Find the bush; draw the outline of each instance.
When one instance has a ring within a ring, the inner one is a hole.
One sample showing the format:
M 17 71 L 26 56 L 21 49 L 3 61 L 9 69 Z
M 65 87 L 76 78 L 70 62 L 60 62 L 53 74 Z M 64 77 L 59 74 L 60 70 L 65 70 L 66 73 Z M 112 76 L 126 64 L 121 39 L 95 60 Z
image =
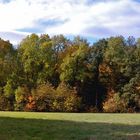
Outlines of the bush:
M 104 111 L 107 112 L 131 112 L 129 113 L 135 112 L 139 112 L 140 108 L 140 99 L 139 101 L 140 97 L 140 79 L 138 74 L 137 76 L 133 78 L 125 85 L 122 88 L 120 92 L 121 93 L 115 94 L 116 93 L 112 94 L 107 94 L 109 95 L 107 99 L 103 105 Z
M 134 112 L 135 112 L 135 109 L 131 107 L 128 106 L 127 99 L 123 97 L 123 95 L 118 94 L 120 93 L 116 93 L 112 95 L 108 98 L 107 99 L 103 104 L 104 113 L 105 112 L 109 112 L 113 113 L 117 112 L 122 113 L 131 112 L 129 113 Z
M 50 111 L 52 106 L 53 102 L 55 99 L 54 100 L 55 92 L 54 87 L 49 83 L 41 85 L 40 85 L 34 90 L 32 90 L 32 94 L 34 102 L 34 109 L 37 111 Z
M 99 111 L 99 109 L 98 108 L 94 106 L 90 106 L 90 107 L 85 108 L 86 112 L 94 113 L 98 113 Z
M 116 112 L 117 108 L 116 99 L 116 94 L 112 94 L 114 95 L 109 95 L 107 99 L 103 104 L 103 108 L 104 112 Z
M 7 99 L 4 95 L 0 95 L 0 111 L 13 111 L 14 109 L 13 103 L 12 105 L 11 103 L 8 98 Z
M 73 89 L 64 83 L 61 83 L 55 90 L 54 88 L 50 83 L 46 83 L 46 84 L 39 85 L 36 89 L 32 89 L 31 93 L 27 87 L 28 86 L 18 87 L 18 88 L 15 93 L 16 104 L 15 105 L 15 110 L 34 111 L 44 112 L 47 111 L 72 112 L 77 112 L 79 109 L 81 105 L 81 98 L 77 96 L 77 94 L 76 90 Z
M 55 99 L 53 103 L 52 110 L 55 111 L 71 112 L 77 112 L 79 110 L 81 103 L 81 98 L 77 96 L 77 94 L 76 90 L 73 89 L 64 83 L 62 83 L 64 82 L 60 83 L 56 90 L 56 94 Z
M 0 110 L 3 111 L 13 111 L 14 109 L 14 99 L 12 98 L 15 98 L 11 96 L 7 96 L 5 93 L 6 93 L 5 90 L 5 86 L 4 88 L 0 87 Z
M 63 111 L 70 112 L 75 112 L 79 111 L 79 110 L 81 106 L 81 98 L 76 95 L 77 94 L 72 93 L 70 94 L 69 94 L 64 103 L 64 106 L 65 110 Z
M 35 111 L 36 109 L 35 104 L 35 100 L 33 96 L 31 95 L 29 96 L 28 97 L 28 102 L 25 107 L 25 111 Z
M 16 102 L 15 106 L 15 110 L 20 111 L 28 111 L 26 109 L 26 105 L 28 102 L 28 98 L 30 95 L 31 94 L 27 86 L 21 86 L 23 87 L 19 86 L 15 92 L 15 98 Z

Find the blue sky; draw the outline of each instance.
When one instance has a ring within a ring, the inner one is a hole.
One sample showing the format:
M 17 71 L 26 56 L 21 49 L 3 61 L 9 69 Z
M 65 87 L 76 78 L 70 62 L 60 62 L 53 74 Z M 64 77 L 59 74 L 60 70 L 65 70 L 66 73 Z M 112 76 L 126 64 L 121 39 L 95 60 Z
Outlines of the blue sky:
M 0 37 L 4 39 L 9 40 L 14 44 L 18 43 L 27 35 L 33 33 L 42 34 L 46 33 L 52 36 L 58 34 L 63 34 L 69 37 L 79 35 L 86 38 L 91 42 L 91 40 L 97 40 L 101 38 L 112 36 L 122 35 L 126 37 L 132 35 L 136 37 L 140 37 L 140 0 L 0 0 Z

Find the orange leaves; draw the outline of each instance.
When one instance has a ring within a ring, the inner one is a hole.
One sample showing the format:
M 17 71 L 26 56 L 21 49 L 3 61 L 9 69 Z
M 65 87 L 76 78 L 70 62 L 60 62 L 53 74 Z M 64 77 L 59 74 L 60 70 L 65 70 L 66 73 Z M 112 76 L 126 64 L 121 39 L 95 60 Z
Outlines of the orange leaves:
M 28 111 L 33 111 L 35 108 L 35 101 L 33 97 L 34 96 L 29 95 L 31 96 L 28 96 L 28 102 L 25 107 L 25 110 Z
M 104 63 L 100 65 L 99 68 L 99 72 L 102 73 L 107 73 L 111 74 L 112 73 L 112 69 L 106 64 Z

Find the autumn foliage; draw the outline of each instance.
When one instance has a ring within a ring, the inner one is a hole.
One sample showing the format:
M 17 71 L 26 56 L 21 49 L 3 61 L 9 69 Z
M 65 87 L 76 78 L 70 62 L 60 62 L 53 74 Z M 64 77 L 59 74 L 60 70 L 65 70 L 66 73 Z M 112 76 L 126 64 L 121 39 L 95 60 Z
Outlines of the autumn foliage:
M 121 36 L 112 37 L 105 39 L 101 39 L 93 44 L 89 44 L 86 39 L 79 37 L 75 37 L 72 41 L 62 35 L 58 35 L 51 37 L 47 34 L 41 35 L 32 34 L 21 41 L 16 49 L 9 41 L 0 40 L 0 110 L 33 111 L 46 112 L 44 111 L 53 112 L 140 112 L 140 38 L 136 39 L 131 36 L 127 39 Z

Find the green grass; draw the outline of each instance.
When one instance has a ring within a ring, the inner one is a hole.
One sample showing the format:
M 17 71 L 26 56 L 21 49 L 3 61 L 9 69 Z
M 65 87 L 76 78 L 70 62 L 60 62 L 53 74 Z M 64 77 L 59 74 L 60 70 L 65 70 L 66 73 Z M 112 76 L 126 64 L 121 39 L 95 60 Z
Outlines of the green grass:
M 77 113 L 41 113 L 13 112 L 0 112 L 0 140 L 140 140 L 140 114 L 111 114 Z

